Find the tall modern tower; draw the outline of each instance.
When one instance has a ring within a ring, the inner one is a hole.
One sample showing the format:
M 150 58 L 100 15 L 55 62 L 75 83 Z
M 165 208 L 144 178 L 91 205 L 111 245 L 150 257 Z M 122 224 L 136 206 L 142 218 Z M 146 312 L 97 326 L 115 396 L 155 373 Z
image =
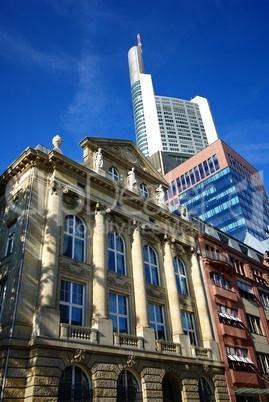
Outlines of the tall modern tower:
M 136 139 L 137 145 L 140 149 L 147 157 L 151 157 L 160 151 L 170 158 L 174 159 L 177 165 L 203 149 L 218 138 L 216 129 L 207 99 L 197 96 L 189 101 L 163 96 L 155 96 L 151 75 L 145 73 L 140 35 L 137 35 L 138 45 L 131 48 L 128 54 L 129 67 Z

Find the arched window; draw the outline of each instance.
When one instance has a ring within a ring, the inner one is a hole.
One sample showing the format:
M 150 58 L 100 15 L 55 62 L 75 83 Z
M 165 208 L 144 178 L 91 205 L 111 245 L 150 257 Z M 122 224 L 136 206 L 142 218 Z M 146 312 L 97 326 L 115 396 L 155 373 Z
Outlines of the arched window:
M 157 256 L 154 250 L 149 246 L 145 246 L 143 247 L 144 265 L 146 278 L 146 282 L 155 285 L 159 286 L 160 285 L 159 274 L 159 268 L 158 263 Z
M 124 401 L 133 402 L 142 401 L 142 395 L 139 382 L 132 372 L 128 370 L 123 370 L 120 374 L 118 378 L 117 385 L 117 402 L 126 402 Z
M 117 182 L 119 179 L 119 174 L 116 168 L 112 166 L 110 167 L 109 167 L 108 171 L 109 175 L 113 181 Z
M 85 261 L 85 239 L 86 229 L 84 224 L 81 219 L 74 215 L 66 215 L 64 222 L 64 236 L 63 251 L 63 255 L 74 259 L 80 261 Z
M 198 385 L 200 401 L 215 402 L 215 399 L 214 392 L 211 386 L 207 380 L 203 377 L 202 376 L 199 380 L 199 384 Z
M 63 372 L 59 383 L 58 396 L 58 402 L 78 402 L 76 401 L 85 402 L 92 402 L 92 393 L 90 383 L 84 371 L 80 367 L 74 366 L 68 366 Z
M 108 237 L 108 269 L 111 271 L 116 272 L 116 273 L 125 275 L 126 274 L 125 263 L 125 247 L 124 242 L 121 236 L 120 236 L 115 232 L 109 232 Z
M 187 279 L 185 266 L 181 260 L 175 257 L 174 260 L 174 268 L 176 279 L 177 286 L 178 292 L 182 294 L 189 295 L 189 291 Z

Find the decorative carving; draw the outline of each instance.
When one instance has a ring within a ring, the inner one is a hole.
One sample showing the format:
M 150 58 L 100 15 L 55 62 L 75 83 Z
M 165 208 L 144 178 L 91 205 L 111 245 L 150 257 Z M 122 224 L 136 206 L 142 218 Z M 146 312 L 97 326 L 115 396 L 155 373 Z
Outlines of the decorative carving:
M 181 245 L 178 243 L 173 243 L 171 246 L 172 250 L 176 252 L 175 253 L 179 256 L 182 256 L 186 254 L 186 252 L 182 245 Z
M 72 263 L 70 263 L 60 262 L 60 271 L 65 274 L 67 275 L 71 275 L 77 277 L 81 277 L 87 279 L 89 279 L 91 276 L 90 270 L 85 268 L 82 268 L 80 263 L 74 260 Z
M 135 355 L 129 355 L 127 359 L 126 367 L 133 367 L 136 363 L 136 359 Z
M 76 351 L 75 351 L 73 359 L 70 360 L 70 364 L 71 363 L 79 362 L 80 363 L 84 361 L 85 359 L 85 354 L 86 350 L 84 349 L 76 349 Z
M 120 289 L 118 288 L 129 291 L 131 288 L 131 284 L 129 278 L 123 275 L 119 275 L 108 272 L 107 281 L 108 285 L 115 288 Z
M 166 294 L 164 289 L 163 288 L 153 287 L 147 287 L 146 292 L 148 297 L 149 297 L 160 300 L 165 300 L 166 298 Z
M 203 366 L 203 370 L 206 374 L 207 373 L 210 371 L 210 368 L 208 364 L 204 364 Z

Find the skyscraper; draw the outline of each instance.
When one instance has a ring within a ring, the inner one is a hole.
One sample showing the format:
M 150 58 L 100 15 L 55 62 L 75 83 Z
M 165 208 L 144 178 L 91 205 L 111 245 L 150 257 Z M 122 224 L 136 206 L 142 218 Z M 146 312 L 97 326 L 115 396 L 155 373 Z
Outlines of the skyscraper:
M 269 223 L 269 205 L 267 195 L 258 171 L 223 141 L 219 139 L 197 154 L 164 176 L 170 184 L 170 189 L 167 194 L 167 201 L 172 208 L 176 208 L 180 205 L 188 208 L 189 212 L 241 241 L 245 240 L 247 232 L 259 240 L 264 240 Z
M 215 141 L 218 137 L 213 119 L 207 99 L 197 96 L 189 101 L 165 96 L 155 96 L 151 75 L 145 73 L 143 60 L 142 47 L 139 34 L 138 36 L 138 45 L 131 48 L 128 53 L 129 69 L 130 76 L 136 138 L 137 145 L 146 156 L 150 157 L 160 151 L 163 152 L 176 160 L 176 164 L 180 163 L 203 149 L 209 144 Z

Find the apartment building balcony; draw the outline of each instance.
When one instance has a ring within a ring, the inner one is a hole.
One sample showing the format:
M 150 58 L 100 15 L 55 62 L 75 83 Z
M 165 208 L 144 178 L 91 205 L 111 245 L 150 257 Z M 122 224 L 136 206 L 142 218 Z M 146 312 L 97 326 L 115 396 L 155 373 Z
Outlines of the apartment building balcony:
M 220 323 L 219 325 L 220 331 L 222 336 L 230 336 L 234 338 L 245 339 L 249 338 L 248 337 L 246 332 L 244 328 L 230 325 L 227 325 L 223 323 Z
M 60 338 L 77 341 L 85 341 L 91 343 L 98 343 L 98 330 L 91 328 L 70 325 L 61 323 L 60 326 Z
M 231 377 L 232 381 L 235 386 L 245 386 L 252 387 L 258 386 L 258 380 L 257 376 L 255 372 L 243 371 L 239 370 L 239 371 L 234 370 L 230 370 Z
M 236 293 L 234 292 L 221 287 L 220 286 L 212 285 L 212 288 L 214 296 L 226 299 L 227 300 L 233 301 L 237 302 L 238 300 Z
M 212 359 L 212 353 L 211 349 L 201 347 L 192 345 L 191 348 L 191 353 L 192 357 L 194 357 L 202 359 Z
M 144 349 L 144 338 L 138 336 L 120 333 L 114 333 L 114 346 L 117 346 L 131 348 Z
M 206 259 L 210 260 L 211 265 L 214 265 L 219 266 L 219 265 L 224 263 L 225 264 L 231 268 L 233 268 L 233 266 L 231 262 L 229 260 L 227 256 L 223 254 L 218 252 L 214 252 L 206 250 L 203 250 L 202 253 L 202 257 Z
M 156 343 L 156 350 L 163 353 L 168 353 L 178 355 L 182 355 L 181 349 L 181 345 L 177 343 L 170 342 L 161 340 L 157 340 Z

